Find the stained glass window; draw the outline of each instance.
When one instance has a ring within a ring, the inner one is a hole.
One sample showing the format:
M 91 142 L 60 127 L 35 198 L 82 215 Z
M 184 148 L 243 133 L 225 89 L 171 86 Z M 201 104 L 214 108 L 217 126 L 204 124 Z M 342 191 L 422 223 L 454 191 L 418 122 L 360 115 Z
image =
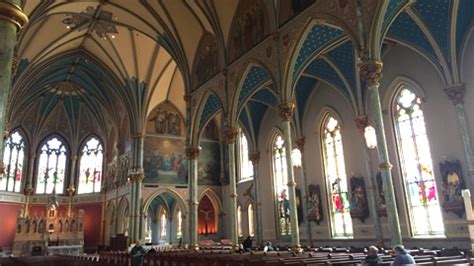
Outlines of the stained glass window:
M 350 214 L 350 207 L 348 195 L 347 177 L 346 174 L 341 131 L 340 124 L 338 120 L 331 116 L 327 116 L 323 128 L 323 144 L 324 158 L 325 174 L 328 185 L 331 209 L 331 219 L 332 233 L 333 237 L 352 237 L 353 235 L 352 222 Z
M 5 145 L 4 156 L 3 160 L 5 169 L 4 170 L 4 175 L 0 177 L 0 191 L 20 192 L 22 179 L 23 175 L 23 170 L 25 150 L 25 144 L 24 139 L 21 134 L 17 131 L 13 132 L 6 141 Z
M 240 140 L 239 138 L 240 146 L 240 151 L 239 149 L 240 157 L 240 181 L 250 180 L 253 179 L 253 165 L 251 161 L 249 159 L 249 153 L 248 142 L 244 132 L 240 129 Z
M 56 137 L 53 137 L 46 141 L 41 148 L 39 157 L 36 192 L 38 194 L 51 194 L 54 187 L 57 193 L 63 193 L 67 158 L 67 151 L 64 143 Z
M 176 232 L 177 238 L 181 238 L 182 236 L 182 215 L 181 210 L 178 210 L 176 216 L 176 227 L 177 225 Z
M 278 211 L 279 229 L 280 235 L 291 235 L 290 224 L 290 210 L 288 193 L 288 189 L 287 182 L 288 184 L 287 168 L 286 153 L 282 136 L 277 135 L 274 141 L 273 146 L 273 169 L 276 198 L 278 199 Z
M 161 240 L 165 240 L 167 236 L 167 219 L 166 214 L 167 214 L 165 209 L 163 208 L 161 212 L 160 219 L 160 238 Z
M 98 139 L 93 137 L 87 141 L 83 147 L 81 156 L 80 161 L 79 184 L 78 190 L 78 194 L 100 192 L 101 188 L 102 173 L 103 163 L 103 150 L 102 145 Z
M 248 206 L 247 210 L 248 214 L 248 220 L 249 234 L 250 236 L 254 236 L 255 231 L 254 222 L 254 215 L 253 204 L 250 203 Z
M 425 126 L 424 115 L 421 106 L 421 99 L 414 92 L 407 88 L 402 88 L 395 99 L 393 111 L 394 111 L 394 119 L 398 142 L 399 155 L 410 207 L 411 223 L 413 233 L 415 236 L 438 235 L 444 235 L 444 226 L 434 176 L 429 144 Z
M 237 224 L 238 230 L 238 236 L 241 237 L 243 236 L 242 227 L 242 209 L 240 205 L 238 205 L 237 210 L 237 220 L 238 226 Z

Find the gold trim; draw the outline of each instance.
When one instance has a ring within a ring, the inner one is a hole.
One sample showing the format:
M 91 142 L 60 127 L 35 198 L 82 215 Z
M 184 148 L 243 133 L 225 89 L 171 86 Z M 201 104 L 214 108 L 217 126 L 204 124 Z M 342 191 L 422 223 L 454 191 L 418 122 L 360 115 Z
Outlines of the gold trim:
M 140 173 L 142 172 L 138 173 L 132 173 L 128 174 L 128 176 L 130 183 L 136 183 L 141 182 L 144 178 L 144 173 Z
M 295 102 L 292 100 L 287 101 L 289 102 L 282 102 L 278 104 L 278 112 L 283 121 L 290 121 L 294 113 L 295 106 Z
M 369 86 L 379 85 L 379 82 L 382 77 L 382 75 L 383 63 L 379 61 L 375 60 L 369 60 L 364 62 L 359 65 L 360 69 L 360 74 L 362 78 L 362 79 L 366 81 L 368 86 L 371 87 Z
M 0 20 L 4 20 L 13 24 L 17 27 L 17 31 L 21 30 L 25 24 L 29 21 L 27 15 L 22 12 L 21 8 L 15 5 L 8 3 L 4 2 L 0 2 Z
M 287 184 L 288 187 L 295 187 L 296 186 L 296 182 L 294 181 L 289 181 Z
M 383 162 L 379 164 L 379 169 L 381 170 L 385 170 L 390 171 L 392 169 L 393 165 L 389 162 Z
M 191 160 L 195 160 L 199 158 L 200 152 L 199 148 L 198 147 L 188 146 L 185 149 L 185 154 L 187 159 Z
M 235 144 L 238 134 L 238 128 L 228 127 L 225 130 L 225 140 L 227 144 Z

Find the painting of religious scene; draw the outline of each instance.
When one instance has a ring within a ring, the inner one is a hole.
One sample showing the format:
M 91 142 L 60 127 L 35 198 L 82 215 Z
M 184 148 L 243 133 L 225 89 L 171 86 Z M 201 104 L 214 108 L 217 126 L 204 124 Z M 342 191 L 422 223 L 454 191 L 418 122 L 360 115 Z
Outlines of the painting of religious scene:
M 144 142 L 144 166 L 145 176 L 144 183 L 180 184 L 187 184 L 186 171 L 186 163 L 184 150 L 185 144 L 185 140 L 181 138 L 167 138 L 152 136 L 146 136 Z
M 200 144 L 201 148 L 198 165 L 198 185 L 220 185 L 220 146 L 218 142 L 213 142 L 201 141 Z

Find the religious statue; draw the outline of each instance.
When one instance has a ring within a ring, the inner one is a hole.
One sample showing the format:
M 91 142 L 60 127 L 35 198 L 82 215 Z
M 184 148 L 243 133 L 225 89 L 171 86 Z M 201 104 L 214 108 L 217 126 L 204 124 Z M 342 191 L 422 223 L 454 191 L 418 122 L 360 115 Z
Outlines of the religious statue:
M 350 180 L 351 190 L 350 204 L 351 208 L 351 217 L 360 219 L 362 223 L 369 215 L 369 211 L 367 201 L 365 185 L 364 178 L 360 177 L 353 176 Z
M 460 216 L 464 213 L 464 208 L 462 194 L 462 190 L 465 189 L 465 184 L 462 172 L 461 164 L 459 160 L 451 161 L 445 160 L 441 162 L 440 161 L 439 165 L 442 178 L 442 186 L 443 194 L 444 198 L 442 206 L 443 210 L 453 212 Z
M 308 213 L 307 217 L 308 221 L 312 221 L 319 225 L 320 223 L 323 219 L 322 207 L 321 198 L 320 186 L 318 185 L 309 185 L 308 194 Z

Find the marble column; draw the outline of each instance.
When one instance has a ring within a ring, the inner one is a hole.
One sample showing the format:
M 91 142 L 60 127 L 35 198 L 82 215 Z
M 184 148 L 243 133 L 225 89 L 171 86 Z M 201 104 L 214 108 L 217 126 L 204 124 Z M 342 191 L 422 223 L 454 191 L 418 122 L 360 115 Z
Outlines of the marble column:
M 449 87 L 445 89 L 447 95 L 453 103 L 455 107 L 456 115 L 458 126 L 461 136 L 461 138 L 468 168 L 468 185 L 470 189 L 474 189 L 474 159 L 472 147 L 464 106 L 464 101 L 463 101 L 466 89 L 464 84 L 458 84 Z
M 141 241 L 143 237 L 141 233 L 141 227 L 143 223 L 142 218 L 142 182 L 144 178 L 143 161 L 143 147 L 144 137 L 142 133 L 138 133 L 133 136 L 132 141 L 132 153 L 131 164 L 132 166 L 129 170 L 128 177 L 130 184 L 130 213 L 129 236 L 130 243 L 137 241 Z
M 367 179 L 368 183 L 367 186 L 368 206 L 373 219 L 374 227 L 374 235 L 378 246 L 384 247 L 382 230 L 377 210 L 377 192 L 376 183 L 373 174 L 372 166 L 372 162 L 369 148 L 367 147 L 364 134 L 365 132 L 365 128 L 369 125 L 367 116 L 359 116 L 354 119 L 357 128 L 358 128 L 361 133 L 363 146 L 365 166 L 367 175 Z
M 308 199 L 309 201 L 309 190 L 307 177 L 305 169 L 305 164 L 303 158 L 304 148 L 305 142 L 305 138 L 304 136 L 299 138 L 295 141 L 296 146 L 299 150 L 301 153 L 301 164 L 298 168 L 300 169 L 301 177 L 303 181 L 304 193 L 304 199 L 302 203 L 304 221 L 302 222 L 306 225 L 307 235 L 308 239 L 307 240 L 309 246 L 313 246 L 312 229 L 311 223 L 307 218 L 308 213 L 307 212 L 309 204 Z
M 373 118 L 377 141 L 378 145 L 377 149 L 378 153 L 379 168 L 381 172 L 384 192 L 386 202 L 387 216 L 389 226 L 391 242 L 392 246 L 399 244 L 402 244 L 402 239 L 398 214 L 398 211 L 395 199 L 391 170 L 392 166 L 389 161 L 382 111 L 379 92 L 379 81 L 382 76 L 382 70 L 383 66 L 382 62 L 373 60 L 367 60 L 360 65 L 360 73 L 362 78 L 367 82 L 368 90 L 368 103 L 370 112 Z
M 287 102 L 283 102 L 278 105 L 278 110 L 279 114 L 282 119 L 283 130 L 285 150 L 286 156 L 287 170 L 288 184 L 287 183 L 290 208 L 290 223 L 291 229 L 292 251 L 297 253 L 301 253 L 302 251 L 300 243 L 299 229 L 297 213 L 296 194 L 296 185 L 291 157 L 292 151 L 291 124 L 291 120 L 294 113 L 295 105 L 294 101 L 289 101 Z
M 188 222 L 189 226 L 188 230 L 189 234 L 188 238 L 189 240 L 189 248 L 196 250 L 200 249 L 199 248 L 198 241 L 198 180 L 198 160 L 200 151 L 199 147 L 188 146 L 185 150 L 187 161 L 188 159 L 188 178 L 189 210 L 189 218 Z
M 249 158 L 253 165 L 253 179 L 254 189 L 255 201 L 254 205 L 255 223 L 255 232 L 256 242 L 258 246 L 263 246 L 264 242 L 263 241 L 263 235 L 261 205 L 261 200 L 259 180 L 259 176 L 258 165 L 260 158 L 260 152 L 255 152 L 250 154 L 249 153 Z
M 230 201 L 230 209 L 231 231 L 231 237 L 232 243 L 234 250 L 239 250 L 237 215 L 237 199 L 236 176 L 236 170 L 235 147 L 236 141 L 238 134 L 238 128 L 227 127 L 225 130 L 225 140 L 228 146 L 229 168 L 229 179 Z
M 0 81 L 0 136 L 4 134 L 8 135 L 8 131 L 6 130 L 7 108 L 11 88 L 12 70 L 12 66 L 15 46 L 16 44 L 18 31 L 28 22 L 27 16 L 22 12 L 21 8 L 22 0 L 5 0 L 0 2 Z M 0 142 L 0 159 L 0 174 L 5 172 L 5 167 L 3 162 L 4 146 L 4 137 Z

